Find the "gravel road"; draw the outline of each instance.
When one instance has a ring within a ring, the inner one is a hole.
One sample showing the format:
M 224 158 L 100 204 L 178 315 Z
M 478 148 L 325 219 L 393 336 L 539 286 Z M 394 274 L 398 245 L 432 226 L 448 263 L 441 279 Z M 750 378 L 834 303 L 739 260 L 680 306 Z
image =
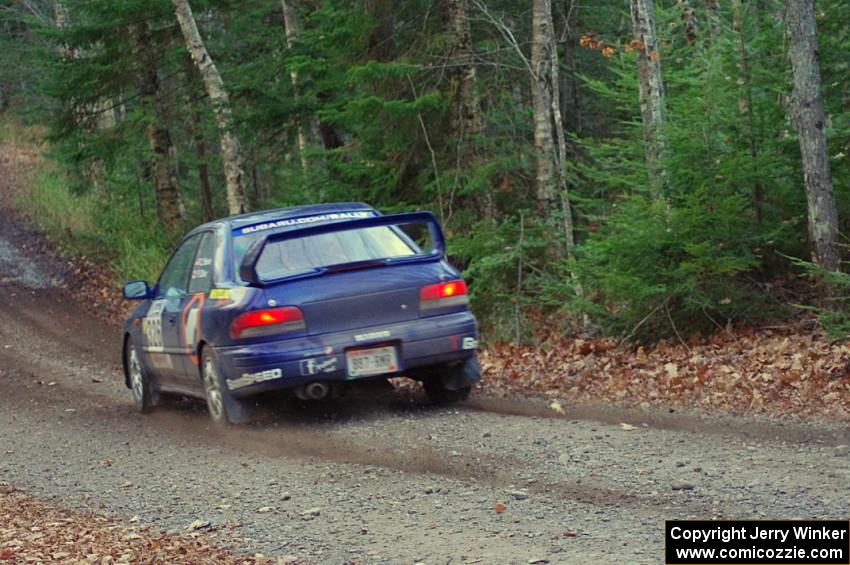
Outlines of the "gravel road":
M 311 563 L 660 563 L 665 518 L 846 518 L 850 502 L 849 430 L 844 425 L 621 409 L 564 402 L 563 416 L 534 401 L 479 398 L 452 409 L 430 407 L 417 393 L 365 394 L 331 405 L 280 405 L 255 425 L 224 431 L 212 428 L 200 403 L 176 400 L 147 417 L 136 413 L 119 371 L 119 330 L 98 320 L 55 283 L 61 275 L 23 249 L 29 235 L 5 221 L 0 229 L 0 480 L 61 505 L 126 517 L 127 522 L 178 532 L 192 525 L 202 534 L 245 553 L 299 557 Z

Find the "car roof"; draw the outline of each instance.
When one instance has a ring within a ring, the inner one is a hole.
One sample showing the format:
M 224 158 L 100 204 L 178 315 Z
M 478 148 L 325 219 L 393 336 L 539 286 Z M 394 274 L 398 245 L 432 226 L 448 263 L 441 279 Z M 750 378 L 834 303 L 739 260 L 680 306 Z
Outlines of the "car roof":
M 375 209 L 366 204 L 357 202 L 344 202 L 325 204 L 305 205 L 273 209 L 247 213 L 219 219 L 196 227 L 192 232 L 200 231 L 214 227 L 226 225 L 231 229 L 237 229 L 243 227 L 266 222 L 323 214 L 356 211 L 369 211 L 378 213 Z

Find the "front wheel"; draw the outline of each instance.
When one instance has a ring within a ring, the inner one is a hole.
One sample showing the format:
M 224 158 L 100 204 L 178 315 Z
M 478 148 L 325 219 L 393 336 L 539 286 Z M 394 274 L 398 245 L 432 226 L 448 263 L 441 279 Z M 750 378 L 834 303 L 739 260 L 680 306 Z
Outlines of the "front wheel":
M 212 420 L 216 425 L 239 424 L 246 422 L 250 417 L 250 409 L 247 402 L 234 397 L 227 388 L 219 370 L 219 366 L 215 354 L 209 347 L 205 347 L 202 354 L 201 369 L 201 374 L 208 411 Z
M 156 404 L 157 399 L 157 395 L 150 376 L 143 364 L 141 358 L 138 348 L 136 347 L 131 338 L 128 338 L 126 349 L 126 363 L 128 378 L 134 401 L 136 408 L 142 413 L 149 413 Z

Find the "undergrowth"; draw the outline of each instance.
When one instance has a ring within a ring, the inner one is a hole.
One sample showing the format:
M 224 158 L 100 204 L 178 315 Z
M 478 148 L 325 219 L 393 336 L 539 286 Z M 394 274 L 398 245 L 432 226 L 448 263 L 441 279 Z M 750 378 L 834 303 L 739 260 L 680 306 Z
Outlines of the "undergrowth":
M 18 179 L 21 186 L 15 187 L 14 203 L 54 245 L 69 255 L 85 257 L 111 268 L 117 282 L 133 279 L 154 280 L 163 265 L 171 244 L 161 231 L 150 226 L 157 221 L 153 211 L 140 210 L 139 203 L 131 203 L 109 190 L 109 184 L 100 192 L 91 191 L 81 194 L 77 193 L 65 175 L 43 153 L 49 149 L 36 150 L 36 142 L 40 137 L 40 133 L 6 120 L 0 120 L 0 142 L 29 149 L 27 160 L 16 165 L 20 169 Z

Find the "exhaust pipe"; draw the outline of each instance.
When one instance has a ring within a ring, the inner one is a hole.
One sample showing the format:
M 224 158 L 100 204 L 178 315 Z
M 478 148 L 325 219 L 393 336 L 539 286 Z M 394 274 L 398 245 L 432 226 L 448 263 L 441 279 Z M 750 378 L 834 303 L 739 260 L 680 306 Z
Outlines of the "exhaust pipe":
M 303 392 L 306 399 L 315 400 L 320 400 L 324 398 L 328 395 L 330 389 L 326 384 L 319 382 L 315 382 L 305 385 L 303 388 Z

